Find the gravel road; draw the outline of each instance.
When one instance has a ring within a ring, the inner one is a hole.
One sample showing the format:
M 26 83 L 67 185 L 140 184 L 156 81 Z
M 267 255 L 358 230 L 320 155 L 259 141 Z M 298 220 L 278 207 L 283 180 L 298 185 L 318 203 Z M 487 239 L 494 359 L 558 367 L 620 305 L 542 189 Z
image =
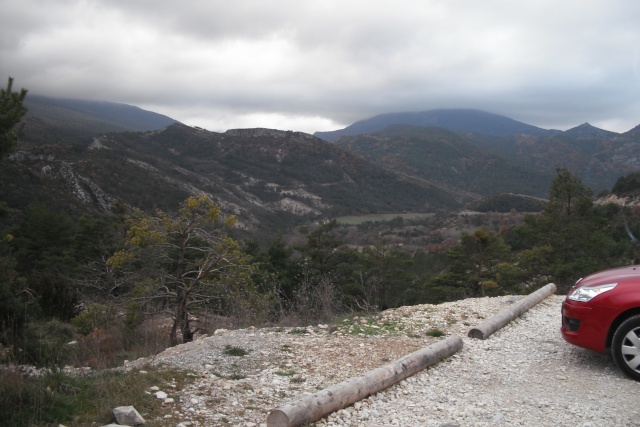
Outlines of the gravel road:
M 445 361 L 365 400 L 315 423 L 314 426 L 420 426 L 424 427 L 483 426 L 550 426 L 585 427 L 640 426 L 640 383 L 628 379 L 618 372 L 611 358 L 566 344 L 560 334 L 560 307 L 563 296 L 550 296 L 524 315 L 484 341 L 464 337 L 464 349 Z
M 409 306 L 382 312 L 373 325 L 363 318 L 332 332 L 326 327 L 310 327 L 302 330 L 256 329 L 221 331 L 210 337 L 168 349 L 159 355 L 129 363 L 126 369 L 140 369 L 148 365 L 168 365 L 194 372 L 194 381 L 182 390 L 158 384 L 169 394 L 164 404 L 166 415 L 154 421 L 157 425 L 266 427 L 267 416 L 272 409 L 356 376 L 438 341 L 424 333 L 433 328 L 444 330 L 447 335 L 458 335 L 464 339 L 464 348 L 453 356 L 387 389 L 317 421 L 313 426 L 414 427 L 518 426 L 601 427 L 640 426 L 640 383 L 626 378 L 616 368 L 611 358 L 567 344 L 559 333 L 562 296 L 552 295 L 485 340 L 467 338 L 468 330 L 512 303 L 512 297 L 470 299 L 435 305 Z M 248 356 L 238 357 L 226 355 L 224 350 L 230 346 L 246 349 Z M 354 334 L 352 330 L 358 324 L 380 332 L 374 335 Z M 384 333 L 385 325 L 393 325 L 397 334 Z

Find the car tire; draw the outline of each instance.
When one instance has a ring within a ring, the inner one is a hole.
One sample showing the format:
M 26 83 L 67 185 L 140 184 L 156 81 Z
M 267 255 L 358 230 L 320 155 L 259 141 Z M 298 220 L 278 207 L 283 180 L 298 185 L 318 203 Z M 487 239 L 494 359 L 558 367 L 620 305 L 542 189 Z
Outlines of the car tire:
M 634 315 L 623 322 L 616 330 L 613 337 L 611 350 L 614 361 L 620 370 L 629 377 L 640 382 L 640 315 Z

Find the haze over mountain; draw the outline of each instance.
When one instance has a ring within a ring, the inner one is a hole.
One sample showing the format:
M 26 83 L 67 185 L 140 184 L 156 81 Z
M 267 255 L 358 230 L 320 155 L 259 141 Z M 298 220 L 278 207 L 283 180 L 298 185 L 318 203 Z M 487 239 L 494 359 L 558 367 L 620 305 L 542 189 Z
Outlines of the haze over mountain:
M 416 170 L 416 162 L 423 162 L 422 166 L 417 168 L 423 178 L 451 185 L 461 185 L 459 181 L 464 173 L 468 174 L 462 187 L 480 194 L 490 194 L 502 191 L 514 191 L 539 196 L 544 193 L 557 167 L 566 167 L 580 175 L 587 185 L 598 191 L 609 189 L 620 175 L 640 169 L 638 142 L 638 127 L 621 134 L 597 128 L 587 122 L 566 131 L 546 130 L 501 116 L 476 110 L 456 109 L 452 110 L 436 110 L 414 113 L 383 114 L 354 124 L 344 129 L 325 133 L 317 131 L 316 135 L 360 154 L 383 166 L 393 164 L 396 170 Z M 441 163 L 433 162 L 433 155 L 426 155 L 429 160 L 416 153 L 426 150 L 425 146 L 418 148 L 420 141 L 430 140 L 431 147 L 444 129 L 456 134 L 458 145 L 463 140 L 484 154 L 479 155 L 472 150 L 467 150 L 468 155 L 438 159 Z M 477 167 L 465 171 L 452 165 L 467 164 L 471 158 Z M 414 150 L 405 150 L 409 138 L 414 146 Z M 402 135 L 397 132 L 401 125 L 406 127 Z M 488 161 L 488 152 L 495 156 L 495 160 Z M 443 164 L 452 164 L 450 169 L 443 168 Z M 405 145 L 404 155 L 398 144 Z M 411 132 L 406 131 L 411 126 L 416 127 Z M 385 148 L 380 153 L 380 144 Z
M 161 129 L 177 122 L 175 119 L 130 105 L 110 102 L 55 98 L 47 97 L 29 93 L 25 100 L 25 105 L 28 109 L 26 120 L 38 120 L 53 127 L 74 129 L 94 133 L 131 130 L 136 131 L 144 131 Z
M 117 202 L 140 208 L 172 210 L 189 195 L 208 193 L 229 213 L 235 213 L 246 230 L 267 230 L 272 233 L 314 220 L 349 214 L 416 211 L 429 212 L 459 208 L 463 204 L 450 193 L 423 183 L 410 181 L 363 158 L 308 134 L 268 129 L 240 129 L 217 133 L 176 123 L 162 129 L 144 132 L 134 131 L 90 134 L 88 130 L 97 124 L 112 123 L 119 113 L 126 114 L 131 108 L 110 105 L 109 116 L 80 114 L 74 115 L 56 105 L 39 105 L 26 120 L 25 136 L 17 153 L 10 157 L 0 170 L 0 198 L 12 206 L 23 208 L 32 200 L 78 215 L 87 210 L 100 211 L 111 210 Z
M 384 167 L 415 178 L 478 195 L 486 196 L 507 192 L 512 192 L 541 197 L 546 196 L 552 177 L 552 172 L 543 172 L 530 168 L 514 159 L 510 160 L 480 147 L 464 136 L 442 128 L 405 125 L 392 125 L 382 130 L 369 134 L 353 136 L 343 136 L 334 143 L 347 150 L 359 154 Z
M 504 136 L 518 134 L 526 134 L 540 136 L 550 135 L 557 131 L 546 130 L 499 115 L 472 109 L 437 109 L 421 112 L 408 112 L 381 114 L 365 120 L 359 121 L 343 129 L 326 132 L 315 132 L 314 135 L 328 141 L 336 141 L 339 137 L 349 135 L 358 135 L 372 133 L 383 129 L 391 125 L 403 124 L 427 127 L 439 127 L 458 132 L 470 132 L 493 136 Z
M 227 210 L 237 214 L 246 230 L 266 229 L 272 232 L 315 220 L 350 214 L 452 211 L 483 198 L 503 193 L 514 193 L 545 198 L 556 166 L 565 166 L 577 173 L 595 190 L 609 189 L 618 177 L 640 169 L 640 126 L 620 135 L 584 124 L 564 132 L 542 130 L 508 118 L 472 110 L 441 110 L 430 118 L 460 131 L 441 127 L 395 124 L 369 134 L 342 136 L 334 144 L 305 133 L 260 128 L 231 130 L 221 133 L 185 126 L 168 117 L 121 104 L 34 98 L 30 101 L 24 137 L 18 151 L 0 169 L 0 199 L 20 209 L 33 200 L 73 212 L 111 210 L 116 202 L 147 209 L 173 209 L 188 196 L 202 192 L 209 194 Z M 424 118 L 428 115 L 418 113 L 412 117 Z

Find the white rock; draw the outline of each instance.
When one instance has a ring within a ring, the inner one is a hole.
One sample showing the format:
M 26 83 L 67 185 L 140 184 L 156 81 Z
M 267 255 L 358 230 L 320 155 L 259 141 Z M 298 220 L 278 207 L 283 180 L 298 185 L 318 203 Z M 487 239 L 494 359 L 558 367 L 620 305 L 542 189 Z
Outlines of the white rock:
M 118 424 L 123 425 L 140 425 L 145 423 L 144 419 L 133 406 L 122 406 L 113 409 L 113 413 L 116 420 Z

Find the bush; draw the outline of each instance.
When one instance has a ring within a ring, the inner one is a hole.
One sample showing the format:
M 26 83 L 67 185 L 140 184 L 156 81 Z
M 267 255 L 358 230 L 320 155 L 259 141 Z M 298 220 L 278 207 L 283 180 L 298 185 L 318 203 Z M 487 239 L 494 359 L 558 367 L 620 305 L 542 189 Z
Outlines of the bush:
M 181 371 L 148 369 L 146 374 L 135 371 L 126 373 L 110 371 L 100 372 L 86 376 L 71 376 L 57 370 L 37 377 L 25 377 L 14 371 L 7 369 L 0 369 L 0 426 L 38 426 L 66 424 L 72 421 L 72 425 L 103 425 L 113 421 L 112 409 L 123 404 L 132 405 L 149 420 L 153 418 L 162 418 L 166 411 L 159 400 L 147 392 L 151 386 L 170 382 L 176 385 L 176 389 L 181 389 L 188 375 Z
M 89 334 L 80 338 L 74 347 L 70 359 L 70 363 L 79 367 L 87 366 L 99 369 L 121 366 L 124 360 L 133 360 L 143 357 L 154 355 L 169 347 L 169 340 L 167 331 L 151 322 L 146 322 L 134 328 L 130 328 L 123 321 L 108 329 L 96 328 Z
M 17 362 L 49 367 L 60 366 L 66 363 L 70 354 L 71 350 L 69 343 L 74 337 L 73 328 L 69 324 L 56 320 L 52 320 L 44 323 L 28 323 L 26 331 L 26 337 L 19 347 L 13 352 Z
M 116 307 L 109 305 L 97 304 L 93 304 L 85 311 L 73 318 L 71 322 L 77 329 L 78 333 L 84 335 L 88 335 L 97 329 L 108 329 L 116 325 L 117 317 Z
M 0 424 L 8 426 L 29 426 L 47 423 L 56 423 L 69 420 L 72 414 L 71 404 L 64 394 L 52 393 L 62 382 L 58 381 L 51 389 L 52 382 L 57 377 L 49 375 L 41 378 L 25 378 L 19 373 L 6 369 L 0 369 Z
M 234 346 L 226 345 L 224 351 L 222 352 L 226 355 L 233 356 L 237 356 L 239 357 L 247 355 L 249 352 L 246 350 L 242 348 Z

